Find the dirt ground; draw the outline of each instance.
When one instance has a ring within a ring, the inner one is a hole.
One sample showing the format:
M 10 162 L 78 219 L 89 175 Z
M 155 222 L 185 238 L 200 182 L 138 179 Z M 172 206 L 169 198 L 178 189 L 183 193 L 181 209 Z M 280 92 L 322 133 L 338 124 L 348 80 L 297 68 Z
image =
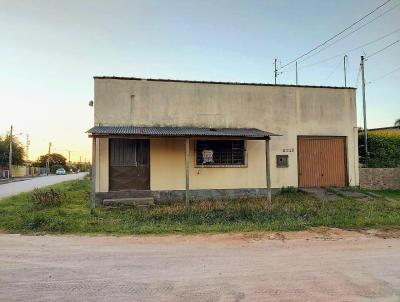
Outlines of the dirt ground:
M 400 301 L 400 231 L 387 232 L 375 231 L 353 232 L 334 229 L 315 229 L 307 232 L 230 234 L 179 236 L 128 236 L 124 237 L 102 236 L 28 236 L 0 234 L 0 301 L 216 301 Z

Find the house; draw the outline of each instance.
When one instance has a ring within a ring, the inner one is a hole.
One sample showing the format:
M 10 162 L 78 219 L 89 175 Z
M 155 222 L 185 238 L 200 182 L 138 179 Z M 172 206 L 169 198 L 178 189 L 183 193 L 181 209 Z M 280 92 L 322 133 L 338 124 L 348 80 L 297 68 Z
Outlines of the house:
M 93 141 L 93 160 L 95 172 L 94 190 L 97 202 L 106 198 L 151 197 L 160 202 L 189 198 L 194 199 L 214 197 L 251 196 L 268 195 L 270 186 L 272 191 L 284 187 L 358 186 L 358 151 L 355 88 L 270 84 L 211 82 L 115 77 L 94 77 L 94 126 L 88 132 Z
M 400 126 L 390 126 L 392 127 L 388 127 L 374 128 L 368 129 L 368 132 L 375 133 L 383 133 L 381 132 L 390 133 L 400 133 Z M 361 132 L 363 131 L 361 130 L 360 130 Z

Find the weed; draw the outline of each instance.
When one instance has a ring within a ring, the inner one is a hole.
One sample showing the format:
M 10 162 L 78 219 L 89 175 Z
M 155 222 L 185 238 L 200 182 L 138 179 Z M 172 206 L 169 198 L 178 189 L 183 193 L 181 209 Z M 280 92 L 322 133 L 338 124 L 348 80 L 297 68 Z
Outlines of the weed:
M 289 187 L 283 187 L 281 188 L 279 193 L 282 194 L 297 193 L 298 191 L 298 189 L 292 186 L 287 186 Z
M 181 202 L 159 205 L 146 209 L 129 207 L 125 208 L 107 208 L 99 206 L 91 215 L 88 193 L 90 189 L 90 181 L 86 179 L 66 182 L 39 191 L 42 193 L 25 193 L 3 199 L 0 203 L 0 230 L 8 232 L 40 233 L 143 234 L 216 232 L 284 231 L 305 229 L 312 227 L 335 227 L 351 229 L 368 227 L 381 228 L 392 228 L 400 225 L 400 191 L 385 191 L 385 194 L 390 194 L 391 200 L 371 197 L 368 201 L 345 197 L 329 202 L 319 200 L 308 194 L 285 188 L 282 193 L 273 196 L 272 202 L 267 202 L 266 198 L 250 198 L 195 201 L 188 208 Z M 38 201 L 33 201 L 33 196 L 39 196 Z
M 61 191 L 52 188 L 48 189 L 34 189 L 30 195 L 30 199 L 34 204 L 35 206 L 40 208 L 60 206 L 63 201 L 66 197 L 66 193 Z

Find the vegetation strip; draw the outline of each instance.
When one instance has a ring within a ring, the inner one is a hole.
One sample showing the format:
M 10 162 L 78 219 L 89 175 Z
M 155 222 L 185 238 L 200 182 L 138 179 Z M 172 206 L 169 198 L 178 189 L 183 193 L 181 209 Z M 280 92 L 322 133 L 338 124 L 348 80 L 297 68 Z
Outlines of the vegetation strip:
M 189 209 L 182 203 L 155 206 L 147 209 L 127 207 L 123 208 L 114 208 L 98 207 L 93 215 L 90 211 L 89 202 L 90 179 L 70 181 L 43 189 L 6 198 L 0 201 L 0 228 L 1 232 L 39 234 L 44 233 L 107 234 L 155 234 L 178 233 L 219 232 L 274 231 L 300 230 L 321 226 L 347 229 L 364 228 L 393 228 L 400 225 L 400 190 L 373 191 L 380 195 L 373 194 L 368 200 L 342 196 L 333 201 L 321 201 L 310 195 L 293 189 L 285 189 L 273 199 L 272 203 L 268 204 L 265 199 L 213 200 L 198 202 L 191 205 Z

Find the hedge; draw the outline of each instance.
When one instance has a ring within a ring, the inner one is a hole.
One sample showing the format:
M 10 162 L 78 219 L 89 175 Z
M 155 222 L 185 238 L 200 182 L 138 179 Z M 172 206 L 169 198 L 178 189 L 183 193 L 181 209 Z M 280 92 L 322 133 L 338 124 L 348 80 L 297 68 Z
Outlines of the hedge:
M 368 132 L 368 152 L 369 156 L 368 161 L 368 167 L 377 168 L 389 168 L 400 167 L 400 131 L 395 131 L 379 130 L 379 131 Z M 365 164 L 364 132 L 363 131 L 359 131 L 359 149 L 360 163 Z

